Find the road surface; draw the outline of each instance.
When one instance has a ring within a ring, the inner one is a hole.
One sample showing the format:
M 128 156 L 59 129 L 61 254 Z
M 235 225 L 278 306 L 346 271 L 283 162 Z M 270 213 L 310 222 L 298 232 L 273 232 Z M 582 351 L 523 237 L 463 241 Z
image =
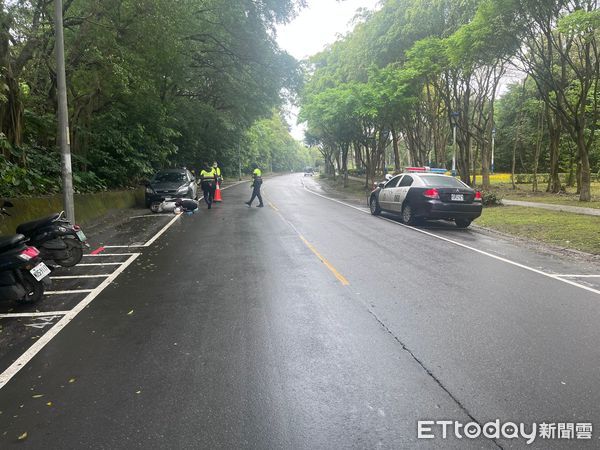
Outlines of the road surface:
M 599 429 L 594 428 L 591 440 L 537 439 L 528 447 L 523 439 L 442 437 L 438 428 L 433 439 L 418 439 L 419 420 L 449 420 L 482 425 L 498 419 L 503 423 L 590 423 L 600 428 L 600 272 L 595 264 L 534 251 L 519 244 L 441 223 L 416 230 L 399 224 L 393 217 L 370 217 L 365 206 L 325 198 L 315 181 L 293 173 L 265 181 L 266 208 L 247 208 L 243 203 L 251 193 L 246 182 L 224 192 L 224 202 L 213 209 L 175 219 L 149 246 L 139 244 L 131 263 L 51 339 L 0 389 L 0 448 L 191 448 L 533 448 L 598 447 Z

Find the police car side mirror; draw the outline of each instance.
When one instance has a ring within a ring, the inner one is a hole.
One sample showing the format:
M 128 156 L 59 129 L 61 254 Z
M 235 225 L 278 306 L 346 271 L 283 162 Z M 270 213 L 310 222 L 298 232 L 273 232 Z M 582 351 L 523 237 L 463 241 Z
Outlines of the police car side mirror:
M 386 183 L 380 182 L 378 185 L 379 188 L 384 188 L 385 184 Z

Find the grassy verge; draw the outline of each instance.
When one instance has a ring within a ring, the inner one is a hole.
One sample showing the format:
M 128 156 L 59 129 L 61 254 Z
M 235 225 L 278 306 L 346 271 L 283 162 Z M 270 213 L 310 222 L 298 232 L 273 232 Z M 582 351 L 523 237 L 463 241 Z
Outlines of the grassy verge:
M 592 197 L 592 202 L 580 202 L 578 194 L 575 193 L 576 189 L 573 187 L 567 187 L 567 193 L 555 194 L 544 192 L 545 187 L 544 183 L 539 185 L 540 192 L 532 192 L 532 184 L 517 184 L 514 191 L 510 182 L 507 183 L 492 183 L 492 191 L 501 197 L 507 199 L 553 204 L 593 208 L 600 208 L 600 183 L 592 183 L 591 189 Z
M 533 208 L 505 206 L 485 209 L 482 216 L 474 222 L 478 225 L 516 236 L 534 240 L 561 247 L 573 249 L 595 254 L 600 254 L 600 217 L 579 215 L 569 213 L 551 211 Z
M 364 181 L 358 181 L 353 179 L 349 179 L 346 187 L 344 187 L 344 182 L 342 177 L 337 177 L 336 181 L 321 174 L 318 177 L 318 182 L 333 190 L 351 197 L 364 199 L 371 190 L 372 189 L 366 189 Z

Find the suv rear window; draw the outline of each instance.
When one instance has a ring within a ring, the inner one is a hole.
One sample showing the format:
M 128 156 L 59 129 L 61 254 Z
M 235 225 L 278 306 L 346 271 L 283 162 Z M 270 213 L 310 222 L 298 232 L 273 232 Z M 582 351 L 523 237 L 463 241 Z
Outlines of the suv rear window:
M 466 186 L 459 180 L 455 178 L 447 176 L 440 176 L 424 175 L 419 176 L 427 186 L 433 187 L 437 187 L 460 188 L 465 188 Z

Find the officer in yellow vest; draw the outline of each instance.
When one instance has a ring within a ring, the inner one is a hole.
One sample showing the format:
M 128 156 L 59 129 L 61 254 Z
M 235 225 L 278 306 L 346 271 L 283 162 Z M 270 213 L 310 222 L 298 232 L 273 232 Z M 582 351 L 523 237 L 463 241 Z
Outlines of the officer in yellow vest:
M 222 175 L 220 167 L 218 166 L 218 162 L 214 160 L 213 167 L 215 170 L 217 175 L 217 179 L 218 183 L 221 183 L 222 181 Z
M 250 207 L 255 198 L 258 198 L 259 202 L 258 207 L 264 207 L 262 197 L 260 191 L 262 183 L 262 172 L 255 163 L 254 165 L 253 176 L 253 182 L 251 186 L 253 188 L 253 192 L 251 198 L 246 204 Z
M 204 199 L 208 205 L 208 209 L 211 209 L 214 197 L 216 187 L 217 179 L 217 172 L 214 167 L 210 167 L 206 161 L 203 165 L 203 169 L 200 173 L 200 182 L 202 190 L 204 195 Z

